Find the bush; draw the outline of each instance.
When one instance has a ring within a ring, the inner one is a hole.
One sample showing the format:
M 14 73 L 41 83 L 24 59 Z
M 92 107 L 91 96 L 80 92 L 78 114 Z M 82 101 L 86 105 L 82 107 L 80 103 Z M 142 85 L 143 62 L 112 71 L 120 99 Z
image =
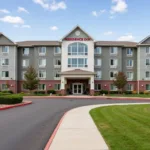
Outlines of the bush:
M 124 93 L 128 95 L 128 94 L 132 94 L 132 91 L 125 91 Z
M 4 90 L 6 91 L 1 91 L 1 93 L 8 93 L 13 94 L 13 91 L 9 90 Z
M 137 94 L 137 91 L 132 91 L 132 94 Z
M 120 92 L 116 91 L 110 91 L 110 94 L 118 94 Z
M 139 92 L 139 94 L 144 94 L 144 92 Z
M 149 93 L 149 91 L 144 91 L 144 94 L 148 95 Z
M 108 91 L 106 90 L 102 90 L 101 89 L 100 94 L 108 94 Z
M 11 95 L 11 93 L 6 93 L 0 92 L 0 95 Z
M 99 92 L 95 92 L 94 95 L 95 96 L 99 96 L 100 95 Z
M 21 103 L 23 101 L 23 97 L 22 96 L 14 95 L 8 95 L 6 96 L 0 96 L 0 104 L 14 104 Z
M 48 89 L 47 94 L 56 94 L 56 91 L 54 90 L 49 90 Z
M 34 91 L 34 94 L 45 94 L 47 92 L 43 91 Z

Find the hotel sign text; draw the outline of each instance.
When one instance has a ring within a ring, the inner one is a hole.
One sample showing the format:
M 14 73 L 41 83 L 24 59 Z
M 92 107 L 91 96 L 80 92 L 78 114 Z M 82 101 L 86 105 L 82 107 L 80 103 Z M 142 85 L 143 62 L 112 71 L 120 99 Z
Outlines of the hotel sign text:
M 65 38 L 66 41 L 91 41 L 93 39 L 89 38 Z

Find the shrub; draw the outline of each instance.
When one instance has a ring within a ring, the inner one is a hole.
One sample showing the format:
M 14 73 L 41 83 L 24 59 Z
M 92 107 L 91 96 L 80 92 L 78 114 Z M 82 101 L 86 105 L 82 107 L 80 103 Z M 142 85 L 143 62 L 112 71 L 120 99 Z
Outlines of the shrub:
M 137 91 L 132 91 L 132 94 L 137 94 Z
M 139 92 L 139 94 L 144 94 L 144 92 Z
M 126 91 L 123 93 L 128 94 L 132 94 L 132 91 Z
M 149 94 L 149 91 L 144 91 L 144 94 Z
M 118 94 L 118 91 L 110 91 L 110 94 Z
M 47 92 L 43 91 L 34 91 L 34 94 L 45 94 Z
M 102 90 L 101 89 L 100 94 L 108 94 L 108 91 L 106 90 Z
M 0 104 L 14 104 L 21 103 L 23 101 L 23 97 L 22 96 L 14 95 L 8 95 L 6 96 L 0 96 Z
M 100 93 L 96 92 L 95 91 L 94 96 L 99 96 L 99 94 Z
M 3 90 L 5 91 L 1 91 L 1 93 L 8 93 L 13 94 L 13 91 L 9 90 Z
M 11 95 L 11 93 L 6 93 L 0 92 L 0 95 Z
M 53 90 L 48 90 L 47 93 L 48 94 L 52 93 L 50 94 L 56 94 L 56 91 L 52 89 Z

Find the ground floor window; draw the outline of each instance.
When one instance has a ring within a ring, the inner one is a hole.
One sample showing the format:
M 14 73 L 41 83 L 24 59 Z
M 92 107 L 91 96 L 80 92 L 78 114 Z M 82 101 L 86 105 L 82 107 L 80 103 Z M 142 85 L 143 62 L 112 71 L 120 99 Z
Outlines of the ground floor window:
M 100 91 L 101 89 L 101 84 L 95 84 L 95 89 L 96 91 Z
M 131 84 L 127 84 L 127 91 L 133 91 L 133 85 Z
M 7 84 L 2 84 L 1 87 L 2 90 L 9 90 L 9 88 Z
M 146 90 L 149 91 L 150 91 L 150 84 L 146 84 Z
M 110 86 L 110 90 L 113 91 L 117 91 L 118 90 L 116 86 L 112 84 Z
M 46 90 L 46 85 L 44 84 L 39 84 L 38 87 L 39 90 Z
M 59 90 L 60 90 L 60 84 L 56 84 L 55 83 L 54 88 L 56 91 Z

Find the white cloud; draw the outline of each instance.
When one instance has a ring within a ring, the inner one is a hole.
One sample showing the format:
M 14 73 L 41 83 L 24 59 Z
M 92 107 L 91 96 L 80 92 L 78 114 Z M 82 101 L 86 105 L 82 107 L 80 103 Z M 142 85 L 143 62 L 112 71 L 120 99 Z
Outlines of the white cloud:
M 112 15 L 114 13 L 122 13 L 127 11 L 128 6 L 126 2 L 126 0 L 112 0 L 112 4 L 113 3 L 115 4 L 111 7 L 111 11 Z
M 35 1 L 35 3 L 40 5 L 45 9 L 52 10 L 50 11 L 55 11 L 60 9 L 65 10 L 67 7 L 66 3 L 64 1 L 58 2 L 54 1 L 56 0 L 51 1 L 53 2 L 49 4 L 49 2 L 48 4 L 46 0 L 33 0 L 34 3 Z
M 4 9 L 0 9 L 0 13 L 5 13 L 6 14 L 10 13 L 8 10 Z
M 58 27 L 57 26 L 53 26 L 49 28 L 51 29 L 50 30 L 54 31 L 58 30 Z
M 112 35 L 114 33 L 112 31 L 108 31 L 103 34 L 105 35 Z
M 29 14 L 29 11 L 22 7 L 18 7 L 18 12 L 24 12 Z
M 96 17 L 100 16 L 100 15 L 105 13 L 106 11 L 104 8 L 103 10 L 97 11 L 92 11 L 92 15 Z
M 13 24 L 24 24 L 24 20 L 21 18 L 17 16 L 16 17 L 10 16 L 6 16 L 2 18 L 0 18 L 0 21 Z
M 117 40 L 120 41 L 134 41 L 135 39 L 135 37 L 130 33 L 131 34 L 127 34 L 118 38 Z
M 22 25 L 21 28 L 31 28 L 31 26 L 29 25 Z

